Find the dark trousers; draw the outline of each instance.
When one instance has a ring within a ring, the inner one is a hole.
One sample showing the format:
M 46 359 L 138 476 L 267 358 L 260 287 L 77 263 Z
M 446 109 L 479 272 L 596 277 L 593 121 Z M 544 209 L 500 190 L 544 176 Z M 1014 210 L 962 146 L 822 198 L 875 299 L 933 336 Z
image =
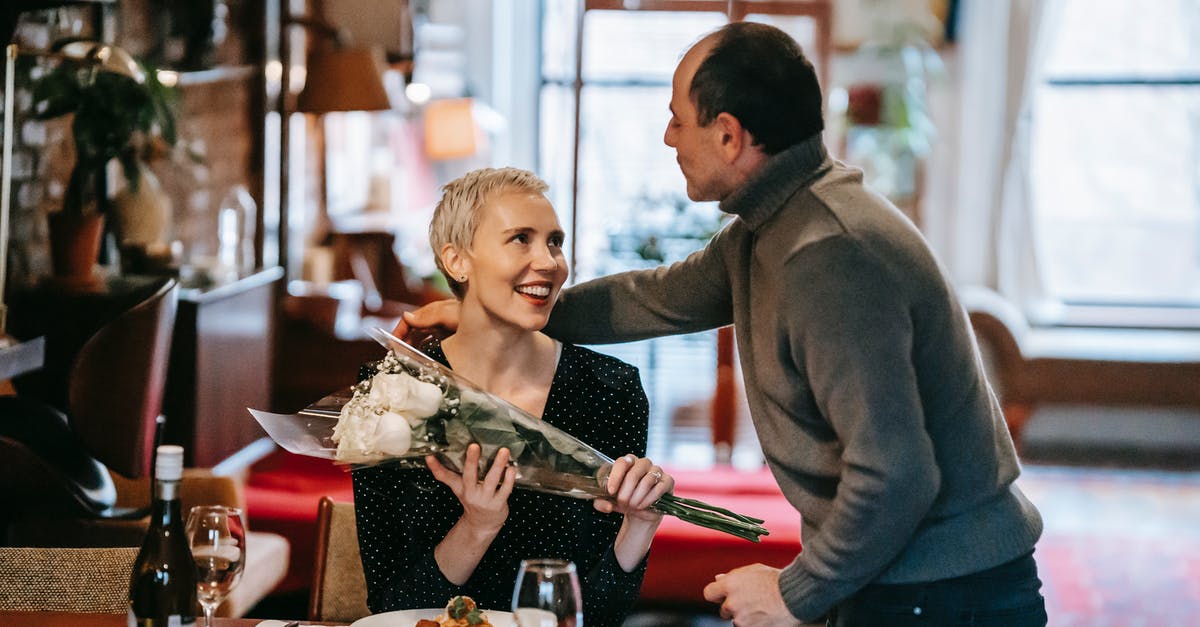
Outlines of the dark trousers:
M 929 582 L 906 584 L 870 584 L 835 607 L 828 620 L 828 627 L 1044 627 L 1048 621 L 1035 562 L 1031 554 L 987 570 L 960 577 Z

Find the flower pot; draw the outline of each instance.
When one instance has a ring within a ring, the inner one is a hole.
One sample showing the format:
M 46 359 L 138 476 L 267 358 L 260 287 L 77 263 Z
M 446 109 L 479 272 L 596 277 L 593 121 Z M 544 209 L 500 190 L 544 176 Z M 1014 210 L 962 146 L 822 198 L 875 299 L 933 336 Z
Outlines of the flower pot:
M 104 226 L 104 215 L 99 213 L 80 214 L 64 212 L 59 212 L 48 215 L 49 234 L 52 269 L 55 279 L 71 284 L 87 284 L 94 281 L 94 268 L 98 258 Z
M 139 171 L 139 183 L 135 191 L 131 185 L 127 185 L 116 195 L 111 204 L 116 232 L 121 246 L 136 245 L 146 249 L 158 245 L 166 246 L 169 235 L 173 210 L 171 200 L 164 191 L 158 178 L 149 167 L 139 161 L 137 166 Z
M 169 268 L 174 262 L 169 242 L 171 236 L 173 211 L 172 201 L 151 169 L 139 160 L 137 165 L 139 182 L 136 188 L 128 184 L 115 196 L 110 204 L 111 227 L 115 232 L 119 246 L 122 272 L 138 274 L 157 274 Z

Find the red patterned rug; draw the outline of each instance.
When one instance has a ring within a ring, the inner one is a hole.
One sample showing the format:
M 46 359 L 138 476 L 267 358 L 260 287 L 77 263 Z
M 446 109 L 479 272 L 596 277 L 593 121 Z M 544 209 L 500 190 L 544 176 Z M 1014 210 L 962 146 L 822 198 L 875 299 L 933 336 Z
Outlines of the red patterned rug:
M 1029 465 L 1018 483 L 1042 511 L 1047 528 L 1036 552 L 1052 627 L 1086 626 L 1091 627 L 1179 626 L 1200 627 L 1200 473 L 1074 468 Z

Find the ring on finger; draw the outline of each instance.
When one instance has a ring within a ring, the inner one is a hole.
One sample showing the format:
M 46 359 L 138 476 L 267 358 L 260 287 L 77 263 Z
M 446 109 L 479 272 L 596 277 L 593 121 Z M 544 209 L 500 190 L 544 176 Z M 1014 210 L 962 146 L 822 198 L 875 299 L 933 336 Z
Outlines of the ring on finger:
M 648 474 L 653 477 L 656 484 L 662 480 L 663 475 L 661 471 L 655 470 Z

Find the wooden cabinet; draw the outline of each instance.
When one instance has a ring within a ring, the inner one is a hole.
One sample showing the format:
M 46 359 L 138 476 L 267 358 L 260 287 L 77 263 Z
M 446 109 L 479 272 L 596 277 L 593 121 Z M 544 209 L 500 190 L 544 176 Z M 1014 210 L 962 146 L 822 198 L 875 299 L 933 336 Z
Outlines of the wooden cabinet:
M 271 268 L 227 284 L 204 290 L 181 290 L 163 411 L 167 417 L 164 441 L 184 445 L 187 466 L 212 467 L 266 435 L 247 412 L 247 407 L 269 408 L 271 399 L 273 342 L 276 324 L 276 300 L 283 273 L 281 268 Z

